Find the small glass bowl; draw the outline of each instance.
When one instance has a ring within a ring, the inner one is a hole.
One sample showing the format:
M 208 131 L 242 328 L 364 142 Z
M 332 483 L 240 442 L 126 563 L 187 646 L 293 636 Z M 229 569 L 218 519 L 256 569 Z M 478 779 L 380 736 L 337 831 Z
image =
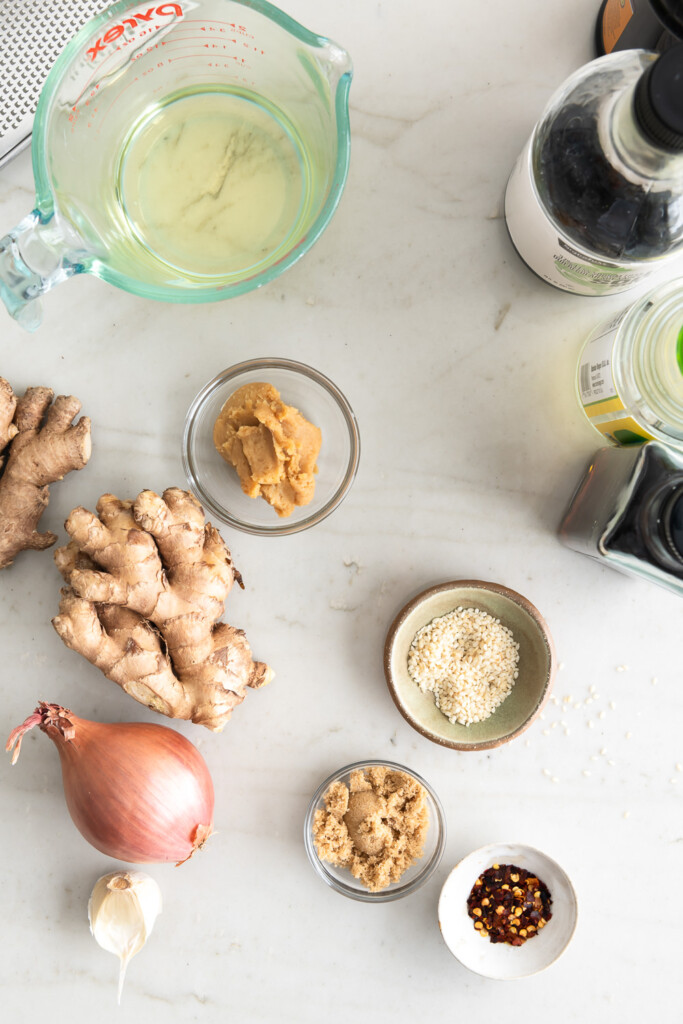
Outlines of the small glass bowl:
M 336 891 L 348 897 L 362 902 L 375 903 L 389 902 L 406 896 L 420 888 L 432 875 L 440 863 L 446 843 L 446 828 L 444 811 L 438 796 L 426 781 L 414 771 L 402 765 L 384 760 L 367 760 L 347 765 L 331 775 L 318 787 L 310 802 L 304 825 L 304 843 L 309 860 L 319 876 Z M 399 881 L 377 892 L 371 892 L 346 869 L 336 867 L 319 858 L 313 837 L 313 824 L 316 811 L 325 808 L 324 795 L 333 783 L 342 782 L 348 786 L 352 772 L 369 768 L 379 766 L 407 774 L 417 781 L 425 790 L 429 814 L 429 824 L 423 855 L 408 868 Z
M 322 521 L 339 505 L 350 489 L 357 471 L 360 454 L 360 437 L 354 413 L 343 394 L 327 377 L 305 364 L 281 358 L 259 358 L 240 363 L 220 373 L 202 388 L 187 413 L 183 438 L 183 465 L 190 487 L 203 506 L 215 517 L 239 530 L 261 536 L 279 536 L 297 533 Z M 279 518 L 273 508 L 262 498 L 250 498 L 242 491 L 236 471 L 220 456 L 213 444 L 214 423 L 227 399 L 243 385 L 255 382 L 270 383 L 279 390 L 283 401 L 295 407 L 322 431 L 322 445 L 317 461 L 318 469 L 313 500 L 307 505 L 297 507 L 288 518 Z

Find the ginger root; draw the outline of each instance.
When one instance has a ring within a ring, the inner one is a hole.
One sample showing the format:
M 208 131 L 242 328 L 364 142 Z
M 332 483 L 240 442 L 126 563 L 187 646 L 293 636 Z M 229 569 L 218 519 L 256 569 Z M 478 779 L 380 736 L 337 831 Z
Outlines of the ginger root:
M 31 549 L 42 550 L 55 543 L 57 536 L 51 532 L 40 533 L 37 529 L 39 520 L 49 501 L 49 484 L 62 479 L 67 473 L 85 467 L 91 454 L 90 419 L 82 416 L 76 425 L 72 422 L 82 406 L 74 396 L 58 396 L 53 403 L 54 391 L 45 387 L 31 387 L 18 400 L 7 380 L 0 378 L 0 569 L 7 567 L 22 550 Z
M 230 717 L 233 708 L 245 698 L 246 687 L 257 688 L 269 682 L 273 672 L 263 662 L 254 662 L 244 632 L 219 621 L 234 581 L 243 584 L 224 542 L 215 527 L 206 524 L 202 507 L 189 492 L 170 487 L 161 497 L 152 491 L 142 491 L 134 501 L 123 501 L 108 493 L 97 502 L 97 517 L 82 507 L 73 510 L 64 524 L 72 542 L 55 551 L 55 561 L 69 586 L 61 591 L 60 614 L 51 621 L 65 644 L 82 655 L 131 696 L 152 709 L 173 718 L 189 719 L 219 732 Z

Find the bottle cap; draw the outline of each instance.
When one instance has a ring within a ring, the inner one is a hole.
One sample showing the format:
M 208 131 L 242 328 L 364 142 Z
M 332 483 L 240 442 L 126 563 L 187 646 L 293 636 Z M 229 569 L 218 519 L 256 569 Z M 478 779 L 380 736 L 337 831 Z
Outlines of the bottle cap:
M 650 64 L 637 82 L 634 101 L 636 118 L 641 128 L 648 138 L 660 147 L 671 152 L 683 151 L 683 42 L 671 47 Z
M 662 522 L 665 538 L 670 551 L 679 560 L 683 561 L 683 487 L 678 486 L 670 496 L 663 511 Z

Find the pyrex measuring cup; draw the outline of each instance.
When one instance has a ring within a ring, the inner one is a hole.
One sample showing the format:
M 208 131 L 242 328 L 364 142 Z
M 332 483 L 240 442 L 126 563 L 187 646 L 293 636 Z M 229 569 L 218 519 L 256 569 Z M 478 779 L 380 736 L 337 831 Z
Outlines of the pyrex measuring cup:
M 341 47 L 307 30 L 264 0 L 180 0 L 176 3 L 122 0 L 88 23 L 70 42 L 50 72 L 40 97 L 34 125 L 32 153 L 37 195 L 36 208 L 0 241 L 0 295 L 12 315 L 30 330 L 41 322 L 39 295 L 72 275 L 86 271 L 137 295 L 175 302 L 203 302 L 240 294 L 272 279 L 303 255 L 325 228 L 341 196 L 349 161 L 348 93 L 352 72 L 350 57 Z

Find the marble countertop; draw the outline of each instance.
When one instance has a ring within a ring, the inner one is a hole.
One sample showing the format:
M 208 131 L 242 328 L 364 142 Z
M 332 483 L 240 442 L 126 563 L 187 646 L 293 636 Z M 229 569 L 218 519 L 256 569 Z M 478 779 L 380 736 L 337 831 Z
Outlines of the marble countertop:
M 42 735 L 28 737 L 18 766 L 2 765 L 3 956 L 0 973 L 5 1020 L 177 1022 L 377 1022 L 542 1015 L 554 1023 L 680 1019 L 682 763 L 681 602 L 665 591 L 619 574 L 559 545 L 556 526 L 587 460 L 601 442 L 576 406 L 574 377 L 579 348 L 592 326 L 629 299 L 586 299 L 555 291 L 528 272 L 511 247 L 501 214 L 503 190 L 512 165 L 549 95 L 570 72 L 591 58 L 597 0 L 470 3 L 288 0 L 288 13 L 347 47 L 356 65 L 351 91 L 352 159 L 346 191 L 328 230 L 302 261 L 262 290 L 214 306 L 166 306 L 130 296 L 90 277 L 72 280 L 46 297 L 44 325 L 31 337 L 0 312 L 1 372 L 17 390 L 39 383 L 79 396 L 93 424 L 94 455 L 86 469 L 55 486 L 42 525 L 60 532 L 68 510 L 110 491 L 122 496 L 184 483 L 179 446 L 185 413 L 196 392 L 221 369 L 251 356 L 280 355 L 310 363 L 339 384 L 356 412 L 362 436 L 360 473 L 345 503 L 320 526 L 296 536 L 267 540 L 223 530 L 248 589 L 230 596 L 227 615 L 278 673 L 271 687 L 249 695 L 221 736 L 184 723 L 177 727 L 199 745 L 217 783 L 216 836 L 189 865 L 151 867 L 166 903 L 149 943 L 129 967 L 121 1011 L 115 1005 L 117 963 L 89 935 L 85 910 L 91 886 L 113 864 L 79 837 L 66 813 L 55 751 Z M 457 753 L 423 740 L 397 713 L 383 679 L 384 633 L 401 604 L 428 584 L 457 577 L 495 580 L 523 593 L 543 612 L 553 633 L 560 662 L 553 704 L 521 739 L 486 753 Z M 309 798 L 324 777 L 349 761 L 385 757 L 415 769 L 438 791 L 448 818 L 448 841 L 442 865 L 423 889 L 403 900 L 373 907 L 347 900 L 325 886 L 308 866 L 301 829 Z M 555 966 L 515 987 L 471 975 L 454 960 L 439 937 L 437 895 L 452 865 L 477 846 L 507 840 L 531 843 L 555 858 L 573 879 L 579 902 L 579 924 L 572 944 Z M 51 626 L 61 582 L 50 555 L 30 552 L 0 577 L 3 736 L 30 713 L 37 698 L 64 703 L 83 717 L 105 720 L 156 720 L 61 643 Z M 0 224 L 9 229 L 31 208 L 34 188 L 26 152 L 0 172 Z

